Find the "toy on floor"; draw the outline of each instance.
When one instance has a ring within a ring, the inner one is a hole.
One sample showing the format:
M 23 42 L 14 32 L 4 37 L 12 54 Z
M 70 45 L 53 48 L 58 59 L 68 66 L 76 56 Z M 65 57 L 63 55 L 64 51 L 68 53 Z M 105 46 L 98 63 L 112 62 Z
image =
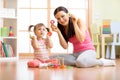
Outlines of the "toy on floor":
M 60 63 L 59 59 L 52 59 L 51 64 L 49 66 L 50 69 L 55 69 L 59 68 L 59 63 Z
M 62 58 L 62 63 L 60 65 L 60 58 L 59 58 L 52 60 L 52 64 L 48 66 L 48 68 L 53 69 L 72 69 L 74 67 L 70 66 L 66 66 L 64 63 L 64 58 Z
M 62 58 L 62 64 L 60 64 L 60 59 L 58 58 L 56 59 L 52 59 L 50 63 L 44 63 L 39 65 L 39 68 L 43 68 L 56 69 L 66 69 L 67 68 L 65 64 L 64 63 L 64 58 Z
M 66 65 L 64 63 L 64 58 L 62 58 L 62 65 L 61 63 L 60 68 L 64 69 L 65 67 L 66 69 Z
M 54 59 L 50 59 L 50 60 L 46 62 L 42 62 L 37 59 L 33 60 L 28 62 L 27 64 L 29 68 L 34 68 L 47 69 L 72 69 L 74 67 L 70 66 L 66 66 L 64 63 L 64 58 L 61 59 L 62 60 L 62 64 L 61 62 L 60 64 L 60 58 L 56 58 Z

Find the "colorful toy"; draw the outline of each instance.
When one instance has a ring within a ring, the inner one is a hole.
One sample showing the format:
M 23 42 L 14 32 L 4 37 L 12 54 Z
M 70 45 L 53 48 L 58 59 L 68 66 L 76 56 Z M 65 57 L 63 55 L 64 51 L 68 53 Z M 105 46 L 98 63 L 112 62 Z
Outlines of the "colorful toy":
M 11 25 L 9 31 L 9 36 L 14 36 L 13 31 L 13 27 Z
M 64 65 L 64 58 L 62 58 L 62 65 L 59 66 L 63 69 L 66 68 L 66 65 Z
M 50 69 L 66 69 L 67 68 L 65 64 L 64 66 L 64 58 L 62 58 L 62 64 L 60 64 L 60 59 L 59 58 L 55 59 L 57 58 L 53 59 L 50 61 L 52 62 L 46 65 L 46 62 L 44 66 L 44 64 L 42 65 L 40 65 L 42 66 L 38 68 L 44 68 L 48 67 Z
M 53 58 L 55 59 L 51 59 L 50 63 L 48 63 L 40 64 L 39 68 L 41 69 L 45 68 L 43 69 L 73 69 L 73 67 L 71 66 L 66 66 L 64 63 L 64 58 L 62 58 L 62 63 L 60 65 L 60 58 Z
M 58 59 L 52 59 L 50 65 L 48 67 L 51 69 L 55 69 L 59 68 L 59 64 L 57 63 L 59 63 Z
M 47 35 L 50 36 L 52 35 L 52 32 L 48 32 Z
M 68 13 L 68 16 L 71 17 L 71 15 L 72 14 Z
M 48 32 L 47 35 L 50 36 L 52 35 L 52 32 L 50 32 L 49 28 L 46 28 Z M 50 21 L 51 25 L 52 25 L 56 22 L 53 20 Z
M 52 25 L 56 22 L 53 20 L 50 21 L 51 25 Z
M 48 32 L 47 35 L 50 36 L 52 35 L 52 32 L 50 32 L 49 28 L 46 28 Z

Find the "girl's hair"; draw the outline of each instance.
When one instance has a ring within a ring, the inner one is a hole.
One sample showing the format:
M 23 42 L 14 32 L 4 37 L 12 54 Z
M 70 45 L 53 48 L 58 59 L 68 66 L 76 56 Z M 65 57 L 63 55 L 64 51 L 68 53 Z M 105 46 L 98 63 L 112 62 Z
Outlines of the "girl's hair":
M 69 24 L 67 25 L 69 25 L 68 29 L 67 34 L 65 34 L 65 30 L 63 26 L 64 25 L 61 25 L 58 21 L 58 27 L 60 30 L 63 36 L 67 43 L 69 39 L 69 38 L 73 36 L 74 34 L 75 36 L 74 26 L 72 20 L 71 16 L 70 18 L 69 16 Z M 58 12 L 63 11 L 66 13 L 68 13 L 68 11 L 65 7 L 62 6 L 58 7 L 57 7 L 54 12 L 54 17 Z
M 28 27 L 28 31 L 31 31 L 31 28 L 34 27 L 33 30 L 35 34 L 35 32 L 36 28 L 39 27 L 44 26 L 47 30 L 48 32 L 48 30 L 43 23 L 39 23 L 35 25 L 31 25 Z

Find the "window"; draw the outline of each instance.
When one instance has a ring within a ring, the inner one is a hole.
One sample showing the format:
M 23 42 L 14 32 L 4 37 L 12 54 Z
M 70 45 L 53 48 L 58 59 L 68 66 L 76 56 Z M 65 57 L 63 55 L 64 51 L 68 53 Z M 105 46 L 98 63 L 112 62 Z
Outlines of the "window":
M 47 26 L 45 27 L 49 27 L 49 21 L 52 19 L 57 20 L 54 17 L 53 12 L 56 7 L 61 6 L 65 6 L 70 12 L 71 13 L 75 14 L 76 15 L 81 18 L 87 23 L 88 15 L 88 0 L 18 0 L 18 28 L 19 26 L 18 35 L 19 41 L 18 46 L 19 44 L 18 52 L 21 53 L 32 53 L 33 51 L 33 50 L 30 43 L 29 35 L 28 30 L 28 26 L 32 24 L 33 25 L 40 22 L 44 23 Z M 51 50 L 52 53 L 62 53 L 71 52 L 72 46 L 68 49 L 70 50 L 65 50 L 60 46 L 57 34 L 53 32 L 52 39 L 56 39 L 53 44 L 54 46 Z M 24 1 L 24 5 L 23 3 Z

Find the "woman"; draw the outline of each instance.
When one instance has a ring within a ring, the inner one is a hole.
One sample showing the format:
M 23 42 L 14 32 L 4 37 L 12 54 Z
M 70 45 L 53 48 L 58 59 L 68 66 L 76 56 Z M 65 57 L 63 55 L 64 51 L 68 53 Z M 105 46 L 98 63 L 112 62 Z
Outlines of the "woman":
M 52 56 L 53 57 L 64 57 L 65 63 L 64 61 L 65 65 L 71 65 L 79 67 L 90 67 L 98 65 L 101 66 L 111 66 L 115 65 L 115 62 L 111 60 L 102 59 L 98 60 L 96 58 L 96 52 L 93 44 L 91 40 L 87 26 L 83 23 L 81 19 L 78 18 L 71 14 L 70 15 L 68 11 L 65 7 L 61 6 L 59 7 L 57 7 L 54 12 L 54 15 L 58 22 L 58 24 L 56 27 L 53 23 L 51 26 L 51 27 L 53 31 L 57 32 L 59 39 L 60 45 L 65 49 L 69 48 L 68 47 L 68 42 L 71 42 L 73 45 L 73 54 L 63 54 Z

